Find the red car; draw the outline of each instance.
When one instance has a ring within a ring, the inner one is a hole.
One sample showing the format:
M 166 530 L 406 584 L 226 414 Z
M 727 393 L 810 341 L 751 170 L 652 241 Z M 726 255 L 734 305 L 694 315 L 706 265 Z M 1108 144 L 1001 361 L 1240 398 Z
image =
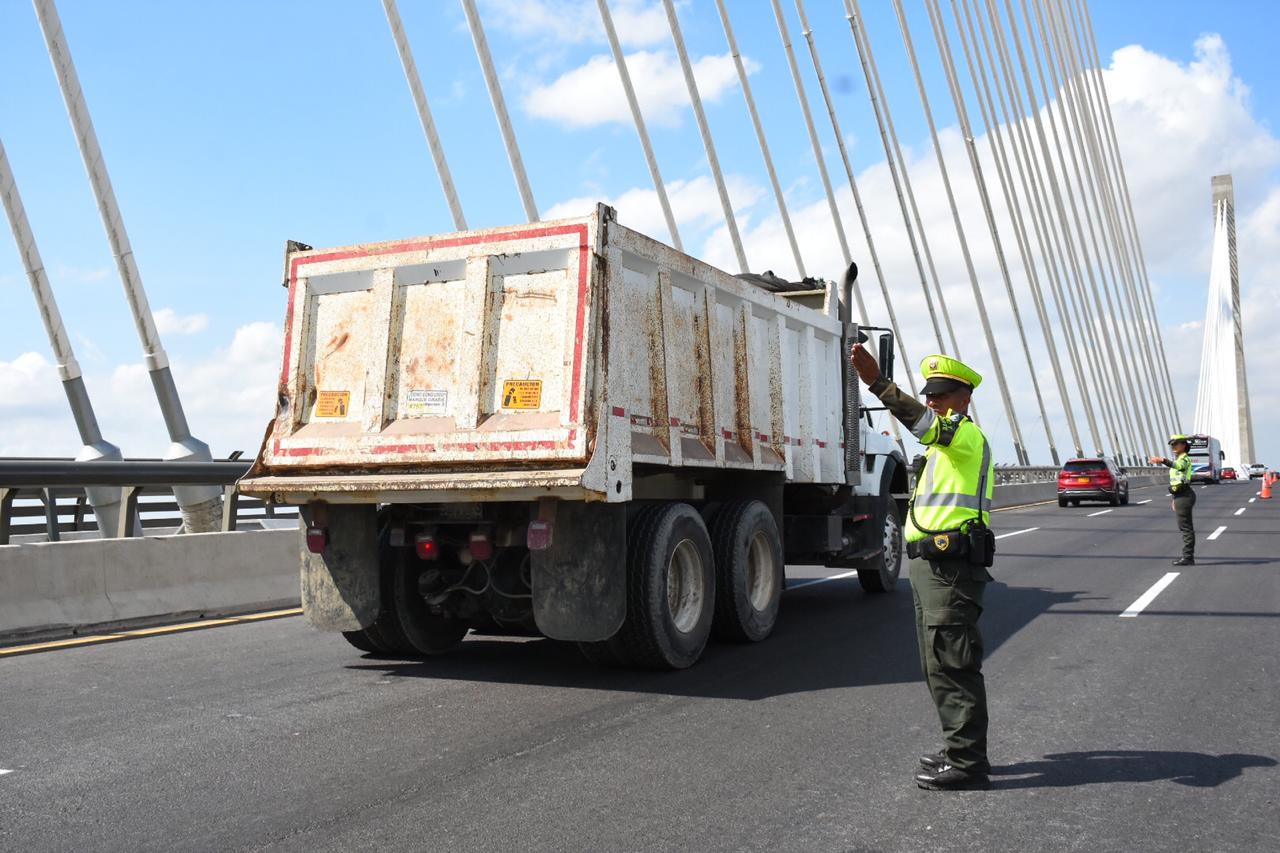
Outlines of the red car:
M 1078 505 L 1083 500 L 1108 502 L 1112 507 L 1129 503 L 1129 483 L 1125 471 L 1111 457 L 1070 459 L 1058 474 L 1057 493 L 1059 506 Z
M 1221 478 L 1224 480 L 1235 480 L 1239 478 L 1234 468 L 1227 467 L 1222 469 Z

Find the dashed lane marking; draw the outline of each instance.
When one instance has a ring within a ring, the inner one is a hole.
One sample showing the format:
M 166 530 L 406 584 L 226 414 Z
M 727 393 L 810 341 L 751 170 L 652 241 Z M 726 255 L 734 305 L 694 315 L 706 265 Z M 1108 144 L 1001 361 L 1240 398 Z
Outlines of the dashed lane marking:
M 1022 534 L 1032 532 L 1039 529 L 1038 527 L 1034 527 L 1006 533 L 995 536 L 997 540 Z
M 1146 500 L 1138 501 L 1137 504 L 1140 505 L 1150 503 L 1153 499 L 1144 499 Z
M 1227 530 L 1227 526 L 1220 526 L 1212 532 L 1207 538 L 1207 542 L 1208 541 L 1216 540 L 1223 532 Z
M 1093 513 L 1090 513 L 1088 517 L 1093 517 L 1112 512 L 1112 509 L 1101 510 Z
M 13 771 L 12 769 L 8 769 L 0 768 L 0 776 L 12 773 Z
M 1254 503 L 1256 500 L 1256 498 L 1251 498 L 1247 501 L 1250 503 Z
M 1122 618 L 1137 616 L 1168 586 L 1179 576 L 1179 572 L 1171 572 L 1166 574 L 1146 591 L 1123 612 L 1118 615 Z
M 814 579 L 795 584 L 788 585 L 786 590 L 792 590 L 808 586 L 851 577 L 856 575 L 858 571 L 855 570 L 821 578 Z
M 0 648 L 0 657 L 20 655 L 95 644 L 142 638 L 152 636 L 198 630 L 215 627 L 294 616 L 302 614 L 301 607 L 283 610 L 269 611 L 234 617 L 211 619 L 141 629 L 125 630 L 104 634 L 71 638 L 4 648 Z
M 1246 509 L 1247 508 L 1244 507 L 1237 509 L 1234 514 L 1235 516 L 1239 516 L 1243 514 L 1246 510 Z

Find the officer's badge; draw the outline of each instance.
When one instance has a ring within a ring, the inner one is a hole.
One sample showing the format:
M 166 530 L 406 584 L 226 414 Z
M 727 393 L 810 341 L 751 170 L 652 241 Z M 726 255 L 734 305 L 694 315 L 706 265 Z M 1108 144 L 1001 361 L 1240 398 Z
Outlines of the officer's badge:
M 933 537 L 933 541 L 935 548 L 939 551 L 946 551 L 949 547 L 950 537 L 943 535 Z
M 928 367 L 930 370 L 934 370 L 938 369 L 938 359 L 931 359 L 928 363 Z

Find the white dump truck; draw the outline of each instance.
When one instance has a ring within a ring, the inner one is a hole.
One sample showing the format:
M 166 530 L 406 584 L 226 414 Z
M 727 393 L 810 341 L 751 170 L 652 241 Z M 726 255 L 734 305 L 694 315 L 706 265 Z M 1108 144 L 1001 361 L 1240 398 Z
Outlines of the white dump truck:
M 430 655 L 449 651 L 471 630 L 533 632 L 578 644 L 589 661 L 628 666 L 679 668 L 694 664 L 712 635 L 732 641 L 763 641 L 775 626 L 789 564 L 853 568 L 868 593 L 894 589 L 901 565 L 907 470 L 899 444 L 874 428 L 846 359 L 853 340 L 876 336 L 882 362 L 892 362 L 892 337 L 848 322 L 855 267 L 841 284 L 731 275 L 617 223 L 612 208 L 602 205 L 588 217 L 329 249 L 289 243 L 286 259 L 287 310 L 277 412 L 241 492 L 302 507 L 301 596 L 308 621 L 371 653 Z

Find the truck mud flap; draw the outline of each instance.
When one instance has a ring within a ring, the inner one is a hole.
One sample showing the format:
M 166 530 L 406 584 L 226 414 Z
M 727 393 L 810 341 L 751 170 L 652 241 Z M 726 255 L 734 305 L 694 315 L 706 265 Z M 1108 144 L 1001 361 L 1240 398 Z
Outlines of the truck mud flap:
M 623 504 L 568 502 L 557 502 L 550 548 L 531 552 L 532 586 L 534 618 L 539 630 L 552 639 L 588 642 L 608 639 L 623 625 L 626 609 L 626 510 Z
M 326 505 L 321 507 L 305 506 L 301 508 L 301 601 L 307 619 L 316 628 L 326 631 L 355 631 L 372 625 L 380 610 L 379 554 L 376 506 L 370 505 Z M 328 530 L 328 545 L 321 554 L 310 553 L 306 544 L 306 529 L 315 523 Z

